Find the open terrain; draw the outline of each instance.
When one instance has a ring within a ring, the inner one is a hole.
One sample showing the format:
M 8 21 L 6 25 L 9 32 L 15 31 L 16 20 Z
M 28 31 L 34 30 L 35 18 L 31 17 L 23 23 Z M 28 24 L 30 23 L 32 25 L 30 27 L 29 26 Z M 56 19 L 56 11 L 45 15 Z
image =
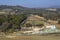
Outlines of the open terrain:
M 51 35 L 47 36 L 19 36 L 12 38 L 8 38 L 0 36 L 0 40 L 60 40 L 60 36 L 55 36 L 53 35 L 49 36 Z
M 56 27 L 60 29 L 60 21 L 59 20 L 60 20 L 60 8 L 59 9 L 58 8 L 55 8 L 56 9 L 56 11 L 53 11 L 53 10 L 47 10 L 44 7 L 43 9 L 39 8 L 39 9 L 36 9 L 36 8 L 25 8 L 25 7 L 21 7 L 21 6 L 7 6 L 7 5 L 5 6 L 0 5 L 0 31 L 4 32 L 8 34 L 8 33 L 11 33 L 16 31 L 16 29 L 19 29 L 17 30 L 17 33 L 18 31 L 21 30 L 21 27 L 23 28 L 23 26 L 25 27 L 26 25 L 24 25 L 25 21 L 29 17 L 29 15 L 31 15 L 31 14 L 34 15 L 33 17 L 31 17 L 32 20 L 36 20 L 36 21 L 31 21 L 31 23 L 35 26 L 34 24 L 40 24 L 43 23 L 44 24 L 44 22 L 50 20 L 50 24 L 56 25 Z M 0 34 L 0 40 L 60 40 L 60 34 L 58 35 L 53 34 L 53 35 L 44 35 L 45 36 L 33 35 L 33 36 L 19 36 L 19 35 L 17 36 L 16 35 L 13 36 L 10 35 L 9 37 L 8 35 L 3 35 L 3 34 Z M 40 19 L 43 19 L 44 18 L 44 20 L 43 21 L 40 21 Z M 35 16 L 35 15 L 38 15 L 38 16 Z M 42 18 L 39 17 L 41 16 Z M 28 21 L 30 23 L 30 21 Z M 59 22 L 59 24 L 58 23 Z M 23 25 L 21 26 L 21 25 Z M 52 8 L 51 8 L 52 9 Z M 12 15 L 13 14 L 13 15 Z M 30 18 L 29 18 L 30 19 Z M 45 19 L 46 19 L 46 20 Z M 44 21 L 45 20 L 45 21 Z M 55 20 L 56 20 L 56 21 Z M 24 23 L 23 22 L 24 22 Z M 22 23 L 23 23 L 23 24 Z M 21 32 L 21 31 L 20 31 Z M 0 33 L 1 33 L 1 32 Z M 1 36 L 2 35 L 2 36 Z

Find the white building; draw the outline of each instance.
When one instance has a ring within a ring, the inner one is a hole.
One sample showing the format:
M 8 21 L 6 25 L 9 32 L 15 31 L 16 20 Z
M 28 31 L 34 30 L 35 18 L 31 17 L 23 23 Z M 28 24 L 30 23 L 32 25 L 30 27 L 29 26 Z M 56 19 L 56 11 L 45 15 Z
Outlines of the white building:
M 52 30 L 56 29 L 56 26 L 54 25 L 49 25 L 51 26 L 46 26 L 46 29 L 52 29 Z

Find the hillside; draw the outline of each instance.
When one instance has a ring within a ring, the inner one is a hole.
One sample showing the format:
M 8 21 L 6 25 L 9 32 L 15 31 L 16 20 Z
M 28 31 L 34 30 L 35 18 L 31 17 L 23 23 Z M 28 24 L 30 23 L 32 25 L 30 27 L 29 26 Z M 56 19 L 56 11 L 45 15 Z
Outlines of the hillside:
M 21 29 L 21 25 L 22 25 L 24 24 L 20 24 L 30 16 L 28 15 L 34 14 L 32 15 L 37 15 L 43 17 L 45 20 L 46 18 L 46 22 L 48 20 L 52 20 L 56 21 L 60 20 L 60 11 L 59 11 L 46 10 L 46 8 L 38 8 L 40 9 L 36 8 L 30 8 L 19 6 L 10 6 L 4 5 L 0 5 L 0 31 L 4 32 L 8 32 L 6 31 L 11 32 L 15 31 L 15 29 L 21 30 L 19 29 Z M 35 17 L 36 20 L 36 18 L 40 20 L 39 17 Z M 33 17 L 32 19 L 34 19 Z

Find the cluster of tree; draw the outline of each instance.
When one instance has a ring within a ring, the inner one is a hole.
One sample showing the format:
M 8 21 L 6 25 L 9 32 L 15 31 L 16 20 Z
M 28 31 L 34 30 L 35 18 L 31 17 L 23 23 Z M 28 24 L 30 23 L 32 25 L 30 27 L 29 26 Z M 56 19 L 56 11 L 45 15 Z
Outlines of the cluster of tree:
M 25 14 L 16 15 L 12 15 L 8 14 L 10 15 L 0 15 L 0 31 L 5 32 L 11 32 L 16 31 L 16 29 L 20 30 L 21 28 L 20 24 L 23 22 L 21 21 L 25 19 L 23 18 L 27 18 L 27 15 Z

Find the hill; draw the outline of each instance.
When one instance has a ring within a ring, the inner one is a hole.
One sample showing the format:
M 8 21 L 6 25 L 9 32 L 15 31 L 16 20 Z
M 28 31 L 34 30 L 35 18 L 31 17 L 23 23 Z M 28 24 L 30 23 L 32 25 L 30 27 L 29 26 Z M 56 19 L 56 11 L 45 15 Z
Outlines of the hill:
M 57 11 L 47 10 L 46 9 L 48 8 L 38 8 L 40 9 L 36 8 L 30 8 L 19 6 L 12 6 L 4 5 L 0 5 L 0 31 L 7 32 L 5 31 L 11 32 L 16 30 L 14 29 L 21 29 L 21 23 L 29 17 L 29 15 L 34 14 L 32 15 L 37 15 L 43 17 L 47 20 L 54 20 L 58 21 L 60 18 L 60 11 L 55 10 Z M 39 19 L 39 18 L 38 17 L 38 19 Z M 23 24 L 22 23 L 22 25 L 23 25 Z

